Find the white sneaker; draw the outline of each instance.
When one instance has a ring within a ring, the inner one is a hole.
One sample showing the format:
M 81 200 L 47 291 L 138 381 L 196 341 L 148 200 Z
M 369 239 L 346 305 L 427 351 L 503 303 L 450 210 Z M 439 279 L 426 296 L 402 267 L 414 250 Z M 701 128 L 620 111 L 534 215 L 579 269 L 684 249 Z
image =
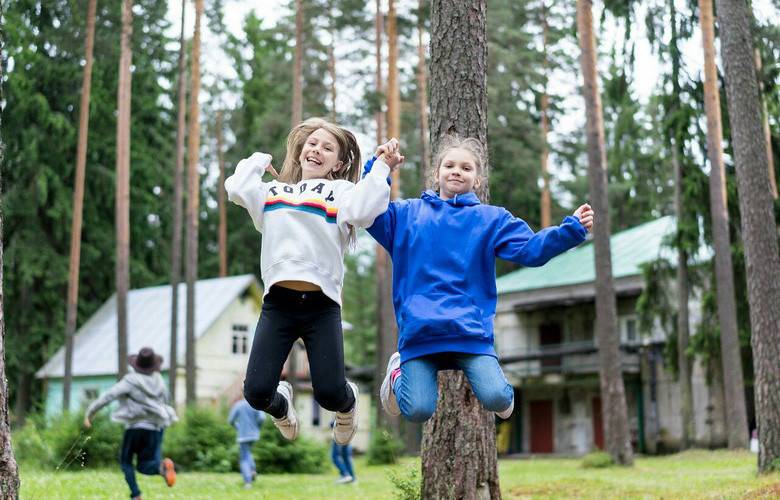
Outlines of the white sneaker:
M 342 476 L 334 482 L 337 484 L 344 484 L 349 483 L 354 481 L 354 478 L 350 475 L 345 475 L 347 476 Z
M 272 416 L 273 423 L 280 431 L 283 437 L 288 440 L 293 440 L 298 436 L 299 427 L 297 418 L 293 404 L 293 389 L 291 384 L 286 381 L 280 381 L 276 391 L 286 399 L 288 407 L 286 416 L 278 419 Z
M 357 385 L 352 382 L 346 382 L 353 392 L 355 401 L 353 408 L 348 413 L 336 412 L 335 417 L 335 424 L 333 428 L 333 438 L 337 445 L 347 445 L 352 439 L 356 432 L 358 424 L 358 413 L 359 393 Z
M 392 387 L 392 374 L 396 369 L 400 368 L 400 352 L 395 352 L 389 359 L 384 379 L 381 385 L 380 394 L 380 399 L 383 407 L 386 413 L 392 416 L 397 416 L 401 414 L 395 394 Z
M 514 407 L 514 397 L 510 405 L 506 410 L 499 412 L 495 412 L 497 416 L 498 416 L 503 419 L 508 419 L 511 415 L 513 411 Z

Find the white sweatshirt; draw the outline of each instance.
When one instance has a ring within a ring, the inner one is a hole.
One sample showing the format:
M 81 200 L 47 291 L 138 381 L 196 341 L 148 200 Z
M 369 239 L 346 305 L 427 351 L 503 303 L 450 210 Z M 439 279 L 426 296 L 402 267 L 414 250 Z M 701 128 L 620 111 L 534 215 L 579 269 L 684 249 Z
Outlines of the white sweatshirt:
M 368 227 L 388 208 L 390 188 L 386 180 L 390 170 L 388 165 L 378 159 L 368 175 L 356 184 L 345 180 L 309 179 L 293 185 L 276 181 L 262 182 L 262 176 L 271 163 L 271 155 L 255 152 L 252 156 L 239 162 L 233 175 L 226 179 L 225 186 L 229 200 L 247 209 L 257 230 L 262 233 L 261 272 L 266 295 L 274 283 L 289 280 L 306 281 L 319 286 L 324 294 L 340 305 L 344 274 L 343 258 L 349 243 L 349 227 Z

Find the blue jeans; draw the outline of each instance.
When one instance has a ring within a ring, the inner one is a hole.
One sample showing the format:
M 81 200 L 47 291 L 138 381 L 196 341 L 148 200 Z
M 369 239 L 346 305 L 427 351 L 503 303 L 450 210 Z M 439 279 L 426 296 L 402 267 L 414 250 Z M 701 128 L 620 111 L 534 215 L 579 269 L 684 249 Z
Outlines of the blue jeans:
M 160 475 L 161 449 L 163 430 L 156 431 L 144 429 L 126 429 L 124 435 L 119 461 L 127 483 L 131 491 L 130 497 L 136 497 L 141 495 L 135 476 L 135 470 L 146 475 Z M 137 468 L 133 466 L 133 457 L 137 455 Z
M 254 441 L 239 442 L 239 465 L 242 476 L 245 483 L 251 483 L 256 470 L 255 462 L 252 453 L 252 446 Z
M 331 449 L 331 457 L 334 464 L 342 477 L 350 476 L 354 478 L 355 477 L 352 463 L 352 449 L 350 445 L 339 445 L 334 442 L 333 441 Z
M 402 414 L 409 420 L 416 422 L 424 422 L 432 416 L 435 410 L 438 397 L 438 384 L 437 375 L 439 370 L 462 370 L 467 378 L 476 397 L 487 410 L 498 412 L 506 410 L 513 403 L 514 392 L 512 387 L 507 381 L 496 358 L 489 355 L 479 355 L 447 352 L 411 359 L 401 364 L 401 373 L 393 387 Z

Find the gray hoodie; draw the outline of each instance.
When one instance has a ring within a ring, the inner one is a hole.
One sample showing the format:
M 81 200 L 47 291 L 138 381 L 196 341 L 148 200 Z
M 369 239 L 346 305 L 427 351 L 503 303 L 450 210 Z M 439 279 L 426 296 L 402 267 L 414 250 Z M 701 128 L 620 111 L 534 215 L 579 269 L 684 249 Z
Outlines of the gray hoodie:
M 128 427 L 146 427 L 150 425 L 158 429 L 166 427 L 178 420 L 175 410 L 169 405 L 169 395 L 164 380 L 158 371 L 149 375 L 133 372 L 131 367 L 131 372 L 127 374 L 118 382 L 89 405 L 86 411 L 86 416 L 90 419 L 101 409 L 113 401 L 118 399 L 118 407 L 112 412 L 112 420 L 124 424 Z

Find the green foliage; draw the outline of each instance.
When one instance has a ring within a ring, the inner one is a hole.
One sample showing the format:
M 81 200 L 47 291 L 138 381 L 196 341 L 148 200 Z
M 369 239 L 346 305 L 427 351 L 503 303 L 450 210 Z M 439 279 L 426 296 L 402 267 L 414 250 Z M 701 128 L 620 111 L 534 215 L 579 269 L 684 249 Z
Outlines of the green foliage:
M 603 451 L 596 451 L 588 454 L 583 457 L 581 463 L 581 467 L 590 469 L 595 468 L 604 468 L 613 466 L 614 462 L 610 454 Z
M 303 436 L 299 436 L 295 441 L 289 441 L 283 438 L 273 424 L 271 418 L 267 418 L 262 428 L 261 439 L 253 446 L 253 451 L 258 470 L 264 473 L 278 473 L 283 472 L 312 474 L 325 472 L 327 463 L 327 450 L 325 446 Z
M 2 57 L 5 105 L 2 110 L 3 138 L 7 153 L 2 157 L 3 184 L 5 308 L 29 313 L 6 316 L 8 376 L 15 388 L 12 396 L 22 398 L 18 407 L 23 411 L 40 399 L 41 387 L 32 374 L 61 343 L 64 324 L 74 175 L 81 82 L 86 1 L 80 0 L 37 2 L 26 0 L 9 4 L 3 14 L 7 48 Z M 166 193 L 170 191 L 169 162 L 175 131 L 169 111 L 165 81 L 171 75 L 166 1 L 160 0 L 141 0 L 134 3 L 133 56 L 130 221 L 131 286 L 136 287 L 162 283 L 167 278 L 169 202 Z M 89 270 L 89 279 L 81 279 L 78 319 L 83 322 L 112 294 L 114 283 L 114 184 L 118 50 L 117 27 L 120 23 L 120 3 L 100 5 L 97 11 L 89 127 L 81 256 L 81 270 Z
M 397 462 L 399 456 L 402 454 L 404 447 L 403 443 L 385 428 L 375 428 L 372 433 L 367 454 L 367 463 L 372 465 L 389 464 L 393 464 Z
M 421 481 L 419 467 L 414 465 L 406 467 L 402 474 L 394 470 L 387 471 L 387 477 L 393 485 L 395 489 L 395 497 L 399 500 L 419 500 L 421 497 Z
M 179 422 L 166 430 L 163 445 L 163 452 L 184 469 L 223 472 L 237 470 L 238 448 L 234 429 L 226 421 L 226 415 L 222 412 L 211 408 L 201 407 L 188 408 Z
M 102 467 L 115 465 L 124 430 L 121 425 L 110 421 L 107 416 L 98 416 L 89 430 L 83 427 L 83 413 L 79 412 L 64 415 L 48 420 L 40 416 L 31 416 L 23 427 L 14 433 L 13 440 L 18 460 L 37 464 L 46 469 L 67 470 L 88 467 Z
M 376 291 L 374 255 L 376 244 L 367 234 L 359 233 L 358 252 L 347 254 L 345 258 L 345 277 L 343 291 L 342 318 L 353 326 L 352 330 L 344 332 L 344 343 L 345 359 L 348 365 L 360 367 L 372 365 L 376 362 Z

